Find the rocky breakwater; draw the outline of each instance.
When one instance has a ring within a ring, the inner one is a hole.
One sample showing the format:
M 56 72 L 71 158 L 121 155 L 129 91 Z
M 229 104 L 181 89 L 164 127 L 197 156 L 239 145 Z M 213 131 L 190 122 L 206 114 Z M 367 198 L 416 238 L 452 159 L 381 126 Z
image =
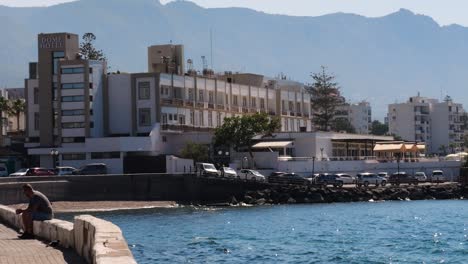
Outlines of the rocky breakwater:
M 348 202 L 371 201 L 400 200 L 421 200 L 444 199 L 462 199 L 468 196 L 468 188 L 455 185 L 444 185 L 393 187 L 367 188 L 329 188 L 306 186 L 296 186 L 292 185 L 284 186 L 272 186 L 266 189 L 253 191 L 246 191 L 244 195 L 239 197 L 231 196 L 230 204 L 234 205 L 242 203 L 255 205 L 274 204 L 318 203 Z

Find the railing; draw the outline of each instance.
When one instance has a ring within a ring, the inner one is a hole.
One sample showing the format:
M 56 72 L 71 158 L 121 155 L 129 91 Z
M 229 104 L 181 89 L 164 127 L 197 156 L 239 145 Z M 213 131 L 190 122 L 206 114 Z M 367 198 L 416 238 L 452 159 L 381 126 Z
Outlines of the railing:
M 194 107 L 194 102 L 192 101 L 185 101 L 184 104 L 186 106 Z
M 242 107 L 242 112 L 244 113 L 248 113 L 248 108 Z
M 214 109 L 214 104 L 212 103 L 208 103 L 208 108 L 213 109 Z
M 181 106 L 183 105 L 183 100 L 181 99 L 174 99 L 173 102 L 174 105 Z
M 173 102 L 172 99 L 162 99 L 162 104 L 172 105 Z
M 218 109 L 224 110 L 225 108 L 225 106 L 221 104 L 217 104 L 216 107 Z
M 197 101 L 196 106 L 200 108 L 204 108 L 205 107 L 205 103 L 203 102 L 198 102 Z

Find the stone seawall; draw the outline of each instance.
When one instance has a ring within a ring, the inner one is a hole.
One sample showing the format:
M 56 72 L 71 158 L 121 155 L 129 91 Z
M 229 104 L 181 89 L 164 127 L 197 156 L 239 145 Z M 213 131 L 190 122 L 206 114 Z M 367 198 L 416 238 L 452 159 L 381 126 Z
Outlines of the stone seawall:
M 34 222 L 34 232 L 36 236 L 48 241 L 59 241 L 59 245 L 64 248 L 72 248 L 89 263 L 96 264 L 116 264 L 121 263 L 136 264 L 136 263 L 121 232 L 120 228 L 110 222 L 88 215 L 83 215 L 75 217 L 74 223 L 56 219 L 41 222 L 37 221 Z M 6 206 L 0 205 L 0 221 L 16 229 L 21 228 L 21 223 L 20 216 L 15 214 L 14 209 Z

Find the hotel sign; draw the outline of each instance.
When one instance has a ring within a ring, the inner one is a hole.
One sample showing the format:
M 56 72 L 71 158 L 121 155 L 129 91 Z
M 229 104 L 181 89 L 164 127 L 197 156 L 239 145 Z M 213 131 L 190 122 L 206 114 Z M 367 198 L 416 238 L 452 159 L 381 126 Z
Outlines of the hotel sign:
M 42 49 L 52 49 L 63 48 L 64 46 L 64 45 L 62 37 L 58 36 L 50 36 L 48 37 L 42 37 L 39 41 L 39 48 Z

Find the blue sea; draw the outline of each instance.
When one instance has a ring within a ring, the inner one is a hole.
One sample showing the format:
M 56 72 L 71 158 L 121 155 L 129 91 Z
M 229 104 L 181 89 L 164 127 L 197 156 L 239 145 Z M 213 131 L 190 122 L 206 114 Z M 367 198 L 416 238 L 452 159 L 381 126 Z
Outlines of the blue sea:
M 468 201 L 462 200 L 434 201 L 421 201 L 377 202 L 266 206 L 221 208 L 199 207 L 187 207 L 172 209 L 157 209 L 93 214 L 115 223 L 122 229 L 136 260 L 141 264 L 150 263 L 468 263 Z

